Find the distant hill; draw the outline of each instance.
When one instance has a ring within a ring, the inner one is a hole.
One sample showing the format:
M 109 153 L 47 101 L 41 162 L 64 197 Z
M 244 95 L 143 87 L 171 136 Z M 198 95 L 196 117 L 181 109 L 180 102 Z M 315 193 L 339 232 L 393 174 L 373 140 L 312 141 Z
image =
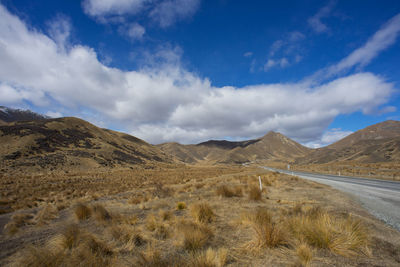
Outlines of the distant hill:
M 245 163 L 253 161 L 273 160 L 292 161 L 297 157 L 303 156 L 309 153 L 310 149 L 303 146 L 279 133 L 270 132 L 261 138 L 257 139 L 239 142 L 234 142 L 223 140 L 212 140 L 195 145 L 183 145 L 176 143 L 169 143 L 158 145 L 165 152 L 172 155 L 178 160 L 189 163 L 205 162 L 212 163 Z
M 344 161 L 357 161 L 365 163 L 385 162 L 400 161 L 400 121 L 389 120 L 365 128 L 354 133 L 328 146 L 313 150 L 307 155 L 296 160 L 297 163 L 302 164 L 312 163 L 315 164 Z
M 4 123 L 7 123 L 19 121 L 28 121 L 39 120 L 48 119 L 49 117 L 39 114 L 36 113 L 29 110 L 14 109 L 2 106 L 0 106 L 0 125 L 4 125 Z
M 15 122 L 0 126 L 0 172 L 11 172 L 15 170 L 37 171 L 44 170 L 85 170 L 102 167 L 106 168 L 123 166 L 128 167 L 142 166 L 162 162 L 166 163 L 171 162 L 171 157 L 167 155 L 154 146 L 149 144 L 144 141 L 133 136 L 118 132 L 99 128 L 83 120 L 71 117 L 65 118 Z

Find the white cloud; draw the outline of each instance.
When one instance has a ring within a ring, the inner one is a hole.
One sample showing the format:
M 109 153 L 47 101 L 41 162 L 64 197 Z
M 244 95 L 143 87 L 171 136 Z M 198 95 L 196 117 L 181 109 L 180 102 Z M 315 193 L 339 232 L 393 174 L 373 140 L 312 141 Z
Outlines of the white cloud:
M 324 33 L 329 31 L 329 28 L 320 20 L 322 19 L 330 16 L 332 10 L 336 4 L 336 1 L 331 0 L 327 5 L 323 7 L 313 16 L 308 19 L 309 24 L 315 32 L 320 33 Z
M 59 112 L 51 111 L 47 111 L 45 115 L 52 118 L 58 118 L 63 117 L 63 114 Z
M 392 18 L 377 31 L 363 46 L 355 50 L 349 55 L 336 64 L 325 69 L 321 71 L 318 75 L 328 78 L 337 74 L 340 74 L 345 71 L 355 66 L 361 67 L 365 66 L 381 52 L 387 48 L 391 45 L 394 44 L 400 32 L 400 13 Z
M 131 41 L 142 40 L 144 35 L 146 31 L 144 27 L 139 24 L 135 22 L 136 23 L 127 24 L 129 25 L 120 26 L 119 29 L 120 34 L 127 36 Z
M 285 58 L 275 59 L 277 60 L 270 59 L 269 58 L 264 66 L 264 71 L 269 71 L 271 68 L 276 67 L 284 68 L 289 66 L 290 65 L 288 59 L 284 57 Z
M 23 97 L 22 95 L 17 89 L 10 86 L 6 84 L 0 82 L 0 100 L 3 105 L 6 104 L 14 104 L 21 103 L 23 99 Z
M 326 130 L 328 131 L 324 132 L 320 139 L 318 140 L 307 143 L 306 145 L 312 148 L 317 148 L 321 147 L 326 146 L 340 140 L 345 137 L 353 133 L 352 131 L 343 131 L 342 129 L 338 128 L 333 128 L 335 129 Z
M 252 52 L 248 51 L 250 52 L 246 52 L 242 55 L 245 57 L 252 57 L 253 56 L 253 52 Z
M 7 99 L 8 103 L 28 101 L 47 110 L 68 110 L 72 114 L 77 114 L 87 119 L 115 125 L 135 135 L 153 143 L 169 141 L 177 141 L 189 143 L 230 136 L 241 138 L 253 138 L 261 136 L 270 130 L 278 131 L 304 143 L 319 139 L 324 131 L 337 115 L 361 111 L 365 113 L 374 112 L 387 102 L 393 92 L 393 85 L 382 78 L 371 73 L 361 73 L 340 78 L 327 83 L 311 87 L 303 83 L 281 84 L 263 84 L 239 88 L 235 87 L 213 87 L 210 81 L 186 70 L 180 66 L 179 61 L 181 50 L 177 48 L 161 50 L 154 60 L 165 59 L 165 63 L 152 65 L 137 71 L 125 71 L 103 65 L 92 48 L 80 45 L 71 45 L 67 47 L 35 29 L 30 29 L 17 17 L 11 14 L 0 4 L 0 101 Z
M 200 0 L 82 0 L 82 6 L 85 13 L 90 16 L 95 18 L 100 22 L 105 23 L 109 22 L 124 23 L 132 16 L 140 15 L 142 16 L 146 16 L 161 27 L 164 28 L 168 27 L 179 21 L 189 18 L 195 14 L 200 5 Z
M 180 20 L 188 18 L 194 15 L 200 5 L 200 0 L 166 0 L 161 2 L 154 7 L 148 15 L 163 28 L 170 26 L 176 22 Z
M 281 40 L 276 40 L 271 46 L 269 52 L 269 56 L 266 63 L 264 65 L 264 71 L 269 71 L 271 68 L 276 67 L 284 68 L 290 66 L 291 64 L 295 64 L 299 63 L 303 58 L 297 54 L 302 50 L 301 45 L 301 41 L 305 40 L 305 35 L 297 31 L 289 32 L 289 33 Z M 288 61 L 290 57 L 290 62 Z
M 135 14 L 139 12 L 144 8 L 146 3 L 151 2 L 150 0 L 82 0 L 82 6 L 86 14 L 95 17 L 103 17 L 117 15 L 131 14 Z
M 69 18 L 63 15 L 57 15 L 55 18 L 47 23 L 48 27 L 49 36 L 57 43 L 59 48 L 64 48 L 68 43 L 70 37 L 71 31 L 72 25 L 71 27 L 71 22 Z

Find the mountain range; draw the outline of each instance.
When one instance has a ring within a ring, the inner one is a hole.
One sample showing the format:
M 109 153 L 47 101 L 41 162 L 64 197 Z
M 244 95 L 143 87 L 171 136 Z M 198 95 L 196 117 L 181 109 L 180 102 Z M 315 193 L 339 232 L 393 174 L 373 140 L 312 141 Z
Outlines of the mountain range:
M 52 119 L 33 112 L 0 107 L 0 173 L 6 173 L 22 170 L 26 172 L 45 170 L 87 170 L 95 168 L 104 168 L 148 166 L 153 166 L 159 164 L 184 163 L 191 164 L 234 164 L 280 162 L 295 164 L 313 164 L 352 161 L 365 163 L 386 162 L 400 162 L 400 122 L 391 120 L 372 125 L 356 132 L 328 146 L 316 149 L 306 147 L 277 132 L 270 132 L 262 137 L 251 140 L 236 142 L 221 140 L 212 140 L 193 145 L 184 145 L 177 143 L 166 143 L 158 145 L 151 145 L 140 139 L 127 134 L 97 127 L 81 119 L 70 117 Z

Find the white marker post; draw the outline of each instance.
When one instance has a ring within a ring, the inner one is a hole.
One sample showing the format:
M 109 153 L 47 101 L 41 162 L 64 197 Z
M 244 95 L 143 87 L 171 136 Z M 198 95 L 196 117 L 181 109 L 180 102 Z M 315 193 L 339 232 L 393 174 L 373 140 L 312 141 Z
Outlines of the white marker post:
M 262 191 L 262 184 L 260 176 L 259 177 L 258 176 L 259 180 L 260 191 Z

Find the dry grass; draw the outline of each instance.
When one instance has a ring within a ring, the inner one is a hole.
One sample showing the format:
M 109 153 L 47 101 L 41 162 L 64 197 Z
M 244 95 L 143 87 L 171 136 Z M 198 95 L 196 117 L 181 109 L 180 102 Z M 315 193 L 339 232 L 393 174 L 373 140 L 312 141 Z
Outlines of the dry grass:
M 216 194 L 219 196 L 226 197 L 240 197 L 243 195 L 242 188 L 238 186 L 234 187 L 232 187 L 225 185 L 220 185 L 222 186 L 218 186 L 216 190 Z
M 21 252 L 21 256 L 14 262 L 16 266 L 99 266 L 106 266 L 110 265 L 111 259 L 113 252 L 108 246 L 89 233 L 80 231 L 77 225 L 74 225 L 67 227 L 63 233 L 52 238 L 42 247 L 37 247 L 31 246 Z
M 252 185 L 249 188 L 248 192 L 248 196 L 249 200 L 256 201 L 260 201 L 262 198 L 262 193 L 258 186 Z
M 214 235 L 213 232 L 209 226 L 189 221 L 182 221 L 177 225 L 176 230 L 177 234 L 181 239 L 179 243 L 180 246 L 189 251 L 196 251 L 203 248 L 211 239 Z
M 152 180 L 146 181 L 142 188 L 117 197 L 99 199 L 96 204 L 85 201 L 60 214 L 60 218 L 56 221 L 47 220 L 55 225 L 51 230 L 59 232 L 46 240 L 44 235 L 37 235 L 34 240 L 43 240 L 44 246 L 36 245 L 20 252 L 10 258 L 16 266 L 175 266 L 183 267 L 234 266 L 286 266 L 291 263 L 301 266 L 315 266 L 336 264 L 341 266 L 370 265 L 380 262 L 376 258 L 370 262 L 367 257 L 351 257 L 357 255 L 369 255 L 368 243 L 365 242 L 370 235 L 359 221 L 350 216 L 343 216 L 343 206 L 336 207 L 336 201 L 324 202 L 320 203 L 322 194 L 331 193 L 330 189 L 309 190 L 310 184 L 301 180 L 297 181 L 288 176 L 270 173 L 260 174 L 264 186 L 268 186 L 268 197 L 261 201 L 249 201 L 225 196 L 226 191 L 230 192 L 254 183 L 254 179 L 261 171 L 256 169 L 248 174 L 230 175 L 208 179 L 201 178 L 191 179 L 191 173 L 183 180 L 191 182 L 160 187 L 178 190 L 186 185 L 191 185 L 191 192 L 185 192 L 174 197 L 159 197 L 153 195 L 155 186 Z M 19 222 L 21 226 L 21 238 L 33 233 L 41 233 L 47 235 L 50 225 L 42 228 L 29 226 L 30 222 L 37 220 L 15 216 L 15 223 Z M 131 198 L 136 197 L 152 196 L 151 200 L 145 203 L 145 208 L 141 209 L 138 205 L 127 205 Z M 76 224 L 63 229 L 62 225 L 72 220 L 65 214 L 78 212 L 84 214 L 75 220 Z M 221 186 L 222 190 L 218 196 L 215 190 Z M 317 207 L 323 204 L 327 205 L 326 210 Z M 391 253 L 378 257 L 393 257 Z M 192 203 L 186 212 L 186 203 Z M 202 186 L 192 186 L 200 182 Z M 384 250 L 385 244 L 378 249 Z M 229 184 L 226 190 L 222 187 Z M 206 203 L 199 199 L 207 199 Z M 335 210 L 335 213 L 325 211 Z
M 196 253 L 194 253 L 188 265 L 190 266 L 197 267 L 221 267 L 225 265 L 227 261 L 227 257 L 228 253 L 227 249 L 221 249 L 215 250 L 211 248 L 208 248 L 207 250 Z
M 147 217 L 146 223 L 146 227 L 149 231 L 153 232 L 154 237 L 158 239 L 167 239 L 170 235 L 170 230 L 168 225 L 163 222 L 162 218 L 159 218 L 157 217 L 153 214 L 151 214 L 151 215 Z
M 193 204 L 190 208 L 191 214 L 196 221 L 202 223 L 210 223 L 214 220 L 215 216 L 215 215 L 212 209 L 208 203 L 206 202 L 201 202 L 199 203 Z
M 91 217 L 92 213 L 92 210 L 86 205 L 82 203 L 78 203 L 75 207 L 74 210 L 75 218 L 76 216 L 77 220 L 85 220 Z
M 360 221 L 349 216 L 345 218 L 334 216 L 321 209 L 313 209 L 308 212 L 300 215 L 294 216 L 289 222 L 289 227 L 293 235 L 299 240 L 304 240 L 309 245 L 316 248 L 327 249 L 336 254 L 348 257 L 356 255 L 360 253 L 367 255 L 369 254 L 369 248 L 368 250 L 369 240 L 367 230 Z
M 258 208 L 253 212 L 248 213 L 244 216 L 246 216 L 245 222 L 247 221 L 251 226 L 254 232 L 253 241 L 250 243 L 251 247 L 260 248 L 266 247 L 273 248 L 280 246 L 286 245 L 288 244 L 288 240 L 282 223 L 274 222 L 271 215 L 269 210 L 266 208 Z
M 24 226 L 28 225 L 35 224 L 34 219 L 33 221 L 34 216 L 32 214 L 24 213 L 17 213 L 11 216 L 11 219 L 4 227 L 5 234 L 6 233 L 10 235 L 14 235 L 19 232 L 19 229 Z
M 0 174 L 0 188 L 2 188 L 2 193 L 0 200 L 0 213 L 6 213 L 22 209 L 37 207 L 46 204 L 53 204 L 60 208 L 59 210 L 66 208 L 75 200 L 83 202 L 94 199 L 100 196 L 104 197 L 124 192 L 145 188 L 147 193 L 151 194 L 160 198 L 173 195 L 173 188 L 169 185 L 182 184 L 184 180 L 194 180 L 199 178 L 204 179 L 218 176 L 226 174 L 239 173 L 247 170 L 241 167 L 210 166 L 194 167 L 169 164 L 161 167 L 149 168 L 138 167 L 133 170 L 120 169 L 106 170 L 102 170 L 91 172 L 82 172 L 72 169 L 68 173 L 56 171 L 54 173 L 36 174 L 23 174 L 13 175 L 5 173 Z M 137 200 L 133 199 L 131 204 L 137 204 L 146 200 L 143 196 L 139 196 Z
M 298 258 L 299 263 L 303 266 L 310 266 L 310 264 L 313 258 L 313 253 L 312 249 L 308 244 L 304 243 L 300 243 L 296 248 L 296 254 Z
M 108 221 L 112 219 L 112 217 L 108 211 L 104 208 L 105 207 L 99 204 L 97 204 L 92 206 L 93 216 L 96 220 L 103 222 Z

